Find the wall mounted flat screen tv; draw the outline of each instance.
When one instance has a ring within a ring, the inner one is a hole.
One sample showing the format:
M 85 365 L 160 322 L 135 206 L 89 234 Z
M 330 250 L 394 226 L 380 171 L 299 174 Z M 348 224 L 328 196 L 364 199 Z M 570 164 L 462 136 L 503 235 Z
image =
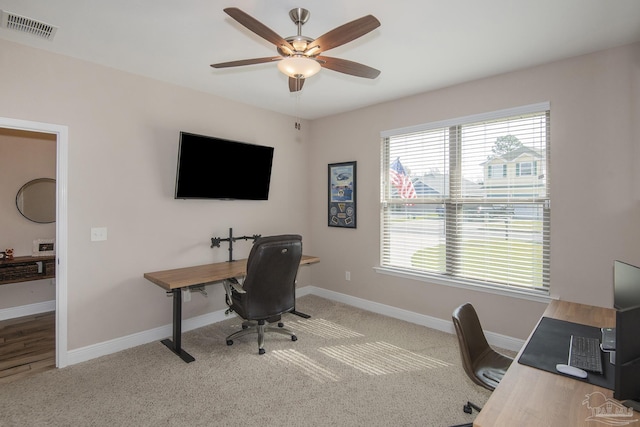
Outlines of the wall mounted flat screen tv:
M 180 132 L 175 192 L 175 199 L 226 199 L 249 200 L 268 200 L 274 148 L 184 132 Z

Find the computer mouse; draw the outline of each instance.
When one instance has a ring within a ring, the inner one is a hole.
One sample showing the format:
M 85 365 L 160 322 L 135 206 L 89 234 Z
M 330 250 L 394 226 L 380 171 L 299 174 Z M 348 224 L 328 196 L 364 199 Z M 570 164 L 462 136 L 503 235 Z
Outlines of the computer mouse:
M 556 370 L 561 373 L 580 378 L 587 378 L 587 373 L 585 370 L 572 366 L 565 364 L 557 364 L 556 366 Z

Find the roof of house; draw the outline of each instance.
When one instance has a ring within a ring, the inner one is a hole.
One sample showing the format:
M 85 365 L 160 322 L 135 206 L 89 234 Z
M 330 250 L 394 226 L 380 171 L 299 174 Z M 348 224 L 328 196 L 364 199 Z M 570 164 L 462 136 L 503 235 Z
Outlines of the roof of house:
M 517 148 L 502 155 L 498 156 L 493 156 L 481 164 L 484 165 L 494 160 L 498 159 L 503 160 L 507 162 L 511 162 L 515 160 L 521 156 L 525 154 L 529 154 L 536 158 L 543 158 L 543 156 L 538 150 L 527 147 L 523 145 Z

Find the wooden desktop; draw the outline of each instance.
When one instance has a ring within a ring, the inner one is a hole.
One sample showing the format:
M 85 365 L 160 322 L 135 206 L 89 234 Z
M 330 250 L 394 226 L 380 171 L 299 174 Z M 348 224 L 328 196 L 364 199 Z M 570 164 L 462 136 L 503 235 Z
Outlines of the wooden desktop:
M 247 258 L 230 262 L 222 262 L 196 266 L 153 272 L 144 274 L 145 278 L 150 281 L 168 291 L 198 285 L 222 281 L 230 278 L 242 276 L 246 274 L 246 270 Z M 300 264 L 304 265 L 319 262 L 321 258 L 313 256 L 303 255 Z
M 607 425 L 639 425 L 640 413 L 634 412 L 632 417 L 617 417 L 616 424 L 609 424 L 605 419 L 594 417 L 596 409 L 591 407 L 593 402 L 589 398 L 594 392 L 601 392 L 604 398 L 615 406 L 620 403 L 613 398 L 613 391 L 568 377 L 548 372 L 520 364 L 517 360 L 526 346 L 526 342 L 504 377 L 472 424 L 477 427 L 518 426 L 556 426 L 561 427 Z M 563 301 L 552 301 L 542 316 L 599 327 L 615 327 L 615 310 Z
M 195 360 L 190 354 L 183 350 L 181 345 L 182 323 L 182 289 L 194 286 L 208 284 L 246 275 L 247 258 L 228 262 L 224 262 L 153 272 L 144 274 L 145 278 L 173 295 L 173 339 L 166 339 L 161 342 L 187 363 Z M 303 255 L 299 265 L 313 264 L 320 261 L 319 257 Z M 297 314 L 304 315 L 293 310 Z

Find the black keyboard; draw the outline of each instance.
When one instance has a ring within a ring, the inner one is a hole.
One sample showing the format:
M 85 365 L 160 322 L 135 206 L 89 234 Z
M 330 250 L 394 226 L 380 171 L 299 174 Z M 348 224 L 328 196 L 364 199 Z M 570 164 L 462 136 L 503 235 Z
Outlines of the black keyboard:
M 590 338 L 572 335 L 571 337 L 569 355 L 569 365 L 589 371 L 601 374 L 603 373 L 601 353 L 600 346 L 600 342 L 598 338 Z

